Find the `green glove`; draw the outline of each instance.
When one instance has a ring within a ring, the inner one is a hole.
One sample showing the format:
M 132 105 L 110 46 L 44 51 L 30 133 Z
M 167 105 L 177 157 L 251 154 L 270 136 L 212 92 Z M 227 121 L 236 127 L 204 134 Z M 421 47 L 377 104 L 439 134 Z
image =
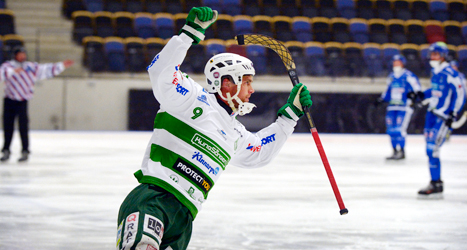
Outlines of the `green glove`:
M 218 16 L 218 12 L 208 7 L 193 7 L 190 11 L 188 15 L 186 20 L 186 24 L 181 29 L 179 34 L 183 32 L 194 40 L 193 44 L 197 44 L 204 39 L 205 30 L 209 27 L 216 21 Z
M 298 121 L 300 117 L 304 115 L 303 107 L 308 107 L 312 105 L 312 102 L 310 94 L 306 86 L 301 83 L 295 85 L 290 94 L 286 104 L 278 110 L 278 116 L 284 115 L 286 117 L 295 121 Z

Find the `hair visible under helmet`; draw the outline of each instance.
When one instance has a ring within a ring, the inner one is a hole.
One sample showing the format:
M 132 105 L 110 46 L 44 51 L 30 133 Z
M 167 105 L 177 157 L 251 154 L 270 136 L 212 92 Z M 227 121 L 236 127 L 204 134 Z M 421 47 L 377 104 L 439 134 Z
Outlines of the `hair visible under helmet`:
M 221 98 L 227 102 L 234 112 L 238 111 L 238 115 L 244 115 L 250 113 L 255 106 L 253 103 L 245 103 L 237 96 L 241 88 L 243 76 L 248 75 L 255 75 L 255 71 L 251 60 L 239 55 L 231 53 L 222 53 L 212 57 L 207 63 L 204 70 L 207 80 L 207 89 L 209 93 L 218 93 Z M 228 77 L 237 86 L 237 90 L 235 96 L 230 96 L 230 93 L 226 93 L 227 96 L 223 96 L 221 91 L 222 81 L 223 77 Z M 236 100 L 239 105 L 237 110 L 234 105 L 233 100 Z

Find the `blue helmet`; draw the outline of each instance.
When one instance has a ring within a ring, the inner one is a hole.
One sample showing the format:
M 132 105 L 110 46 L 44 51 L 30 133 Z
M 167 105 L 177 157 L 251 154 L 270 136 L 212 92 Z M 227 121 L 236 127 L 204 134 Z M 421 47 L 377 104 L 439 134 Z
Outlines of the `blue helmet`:
M 450 60 L 450 65 L 455 67 L 459 67 L 459 65 L 457 61 L 456 60 L 452 60 L 451 62 Z
M 432 52 L 437 52 L 439 53 L 441 57 L 446 58 L 448 55 L 448 49 L 446 43 L 442 42 L 436 42 L 432 44 L 431 44 L 429 48 L 429 52 L 431 52 L 427 55 L 430 56 Z
M 406 59 L 403 55 L 397 54 L 393 56 L 392 61 L 393 62 L 397 60 L 401 61 L 403 64 L 404 66 L 406 63 Z

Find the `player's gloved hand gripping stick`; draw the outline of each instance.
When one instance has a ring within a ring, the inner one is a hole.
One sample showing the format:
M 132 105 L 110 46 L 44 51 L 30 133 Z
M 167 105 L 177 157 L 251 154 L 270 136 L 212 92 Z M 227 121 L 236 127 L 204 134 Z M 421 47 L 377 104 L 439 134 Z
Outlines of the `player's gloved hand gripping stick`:
M 235 37 L 239 45 L 255 44 L 264 46 L 269 48 L 276 52 L 280 56 L 288 71 L 288 74 L 294 86 L 298 86 L 297 91 L 299 91 L 299 81 L 294 62 L 288 49 L 280 42 L 272 38 L 262 35 L 252 34 L 250 35 L 238 35 Z M 306 116 L 313 137 L 326 171 L 340 209 L 340 214 L 343 215 L 348 213 L 348 209 L 345 207 L 331 169 L 322 145 L 316 128 L 311 116 L 310 110 L 308 108 L 304 108 L 304 113 Z M 285 112 L 288 107 L 292 109 L 293 113 L 298 114 L 293 109 L 294 105 L 288 106 L 286 105 L 279 110 L 279 113 L 287 116 L 287 113 L 290 117 L 290 112 Z M 295 100 L 296 93 L 293 98 Z M 311 99 L 309 104 L 311 107 Z M 291 98 L 289 97 L 288 103 Z M 283 112 L 280 111 L 284 108 Z

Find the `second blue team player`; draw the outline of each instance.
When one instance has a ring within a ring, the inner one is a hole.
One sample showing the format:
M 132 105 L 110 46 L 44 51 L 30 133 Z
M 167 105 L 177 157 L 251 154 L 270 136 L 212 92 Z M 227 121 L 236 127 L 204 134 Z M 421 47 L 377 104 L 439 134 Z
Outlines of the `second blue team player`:
M 428 102 L 428 107 L 425 122 L 424 133 L 426 141 L 426 150 L 429 160 L 429 168 L 431 176 L 431 180 L 428 186 L 418 192 L 419 198 L 439 199 L 443 197 L 443 182 L 441 178 L 440 148 L 445 140 L 446 136 L 452 129 L 451 125 L 462 108 L 465 102 L 465 87 L 458 72 L 452 68 L 446 60 L 448 53 L 448 49 L 445 43 L 441 42 L 435 42 L 429 48 L 430 64 L 432 68 L 431 87 L 423 92 L 424 102 Z
M 413 111 L 412 104 L 417 97 L 416 93 L 420 92 L 421 88 L 418 77 L 408 70 L 404 68 L 406 61 L 405 57 L 401 55 L 393 55 L 393 71 L 389 74 L 387 82 L 388 86 L 379 99 L 379 103 L 383 101 L 389 103 L 387 110 L 385 121 L 386 121 L 387 134 L 390 136 L 393 149 L 393 155 L 387 158 L 389 160 L 398 160 L 406 158 L 404 149 L 405 145 L 405 138 L 407 134 L 407 130 Z

